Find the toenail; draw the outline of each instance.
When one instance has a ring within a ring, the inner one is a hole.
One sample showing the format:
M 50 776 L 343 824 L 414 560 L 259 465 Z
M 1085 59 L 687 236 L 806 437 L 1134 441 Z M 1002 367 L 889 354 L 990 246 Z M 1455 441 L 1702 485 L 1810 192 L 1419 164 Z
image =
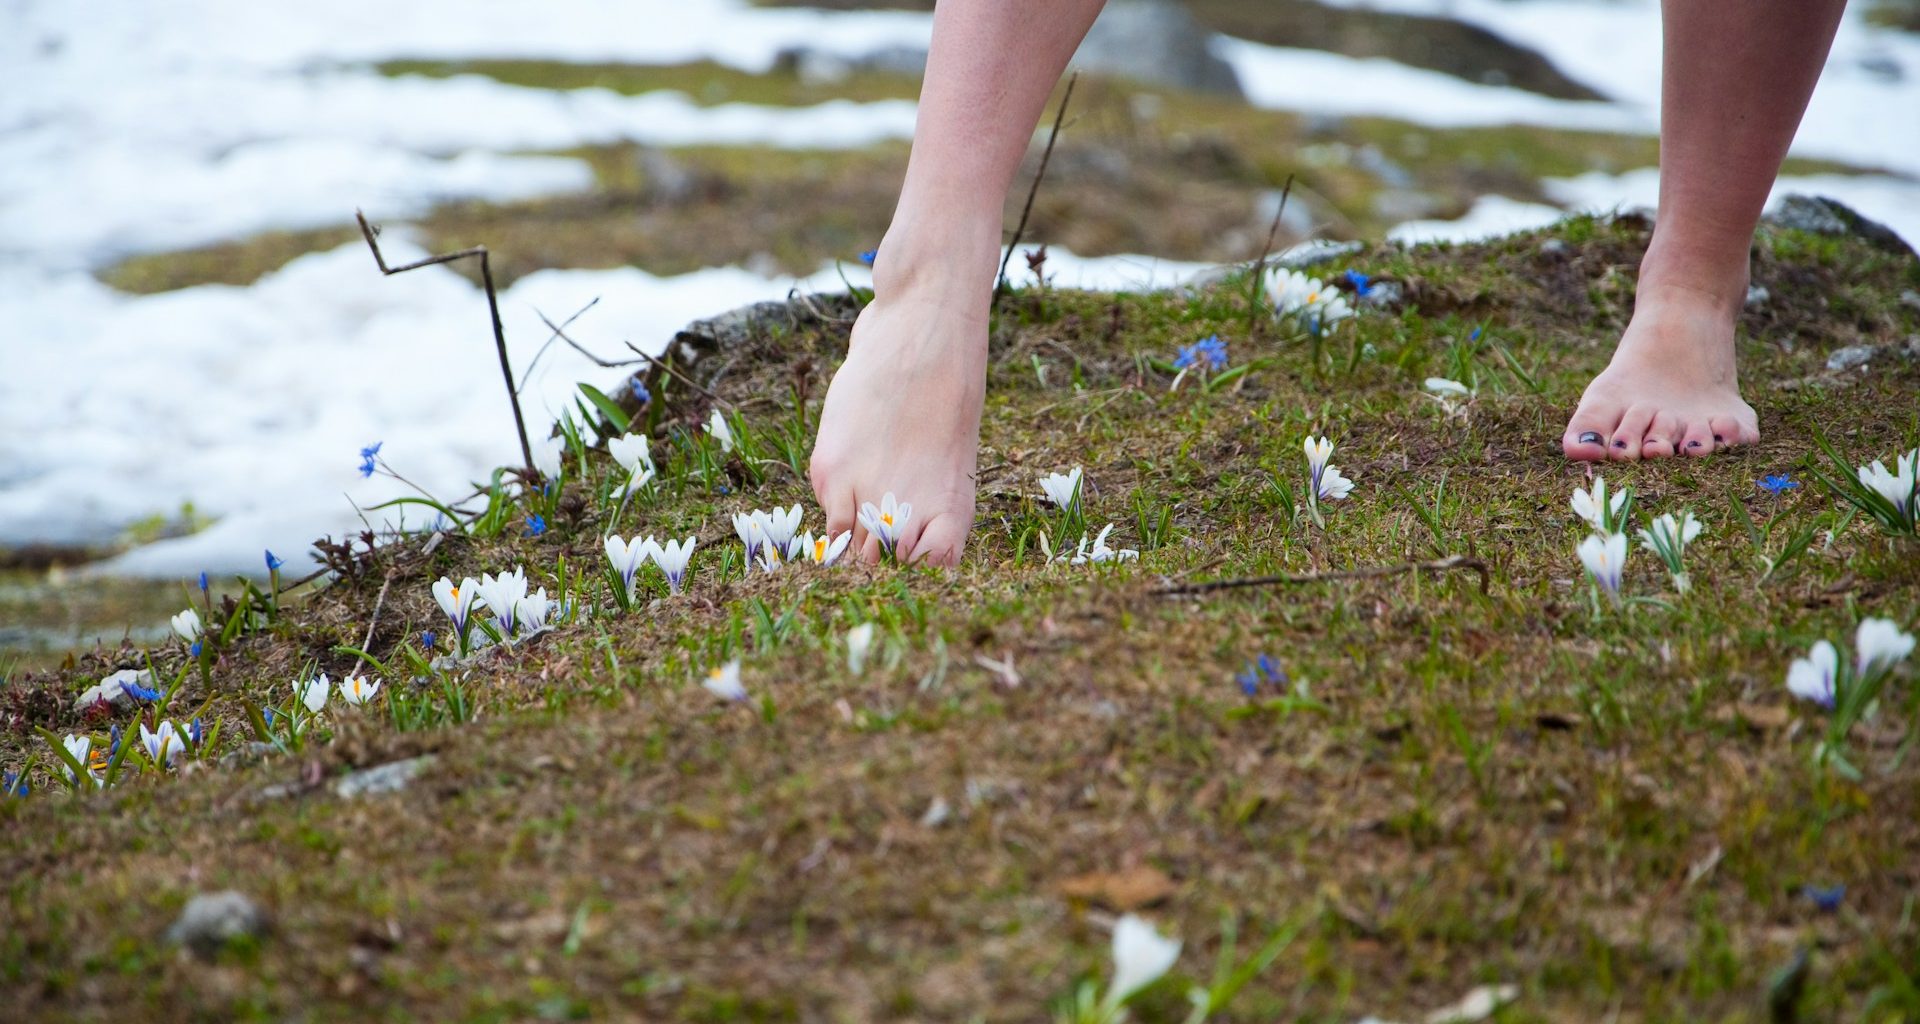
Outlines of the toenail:
M 1693 440 L 1688 442 L 1688 447 L 1692 448 L 1696 448 L 1701 447 L 1701 442 L 1697 440 Z
M 1715 434 L 1713 439 L 1718 443 L 1724 443 L 1724 439 L 1723 435 Z
M 1604 442 L 1602 436 L 1599 432 L 1589 431 L 1581 434 L 1578 439 L 1580 444 L 1600 444 Z
M 1627 442 L 1622 439 L 1616 439 L 1614 442 L 1614 447 L 1618 449 L 1624 449 L 1628 447 Z

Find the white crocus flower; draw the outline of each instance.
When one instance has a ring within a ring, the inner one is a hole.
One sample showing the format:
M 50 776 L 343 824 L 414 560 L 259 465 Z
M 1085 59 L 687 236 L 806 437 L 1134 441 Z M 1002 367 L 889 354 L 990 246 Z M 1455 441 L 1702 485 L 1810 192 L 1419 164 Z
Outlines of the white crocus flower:
M 1043 493 L 1053 504 L 1062 509 L 1070 511 L 1075 507 L 1079 500 L 1083 472 L 1081 467 L 1076 466 L 1067 474 L 1054 473 L 1041 478 L 1040 485 Z
M 844 636 L 847 649 L 847 665 L 850 673 L 857 676 L 863 674 L 864 668 L 874 638 L 875 626 L 871 621 L 850 628 Z
M 1920 485 L 1920 448 L 1904 456 L 1895 458 L 1893 471 L 1889 471 L 1882 461 L 1876 460 L 1869 466 L 1858 467 L 1858 476 L 1862 484 L 1873 490 L 1895 507 L 1902 519 L 1910 524 L 1914 522 L 1920 509 L 1916 509 L 1916 487 Z
M 679 594 L 686 576 L 688 565 L 696 544 L 696 537 L 690 536 L 681 541 L 669 539 L 664 545 L 655 543 L 650 550 L 651 557 L 665 575 L 671 594 Z
M 1906 659 L 1915 648 L 1915 636 L 1904 632 L 1891 620 L 1879 618 L 1866 618 L 1859 624 L 1856 636 L 1856 676 L 1864 680 L 1888 670 Z
M 534 461 L 534 468 L 544 477 L 550 481 L 562 475 L 566 440 L 563 435 L 552 435 L 533 443 L 531 447 Z
M 303 681 L 295 680 L 292 685 L 295 696 L 311 713 L 317 714 L 325 707 L 331 688 L 331 679 L 323 673 L 314 679 Z
M 1308 461 L 1309 475 L 1317 487 L 1319 476 L 1325 469 L 1334 449 L 1334 445 L 1329 438 L 1308 436 L 1303 442 L 1303 450 Z
M 1807 658 L 1797 658 L 1791 663 L 1786 680 L 1787 687 L 1793 695 L 1828 709 L 1834 707 L 1836 696 L 1836 679 L 1838 668 L 1838 656 L 1834 645 L 1823 639 L 1813 643 Z
M 1434 376 L 1430 376 L 1424 380 L 1424 387 L 1426 391 L 1438 396 L 1446 396 L 1470 398 L 1476 394 L 1474 390 L 1464 383 L 1452 379 Z
M 1313 304 L 1325 287 L 1323 283 L 1299 271 L 1282 267 L 1276 267 L 1269 270 L 1266 288 L 1268 300 L 1276 315 L 1283 316 L 1298 312 Z
M 166 720 L 160 723 L 157 730 L 149 730 L 144 720 L 139 724 L 141 740 L 148 758 L 154 765 L 165 768 L 171 768 L 185 749 L 184 739 L 178 734 L 172 721 Z
M 747 693 L 740 676 L 740 662 L 737 658 L 721 666 L 711 669 L 701 683 L 712 694 L 722 700 L 729 701 L 742 701 L 746 699 Z
M 879 507 L 870 502 L 862 503 L 858 516 L 861 525 L 878 540 L 880 546 L 889 557 L 896 556 L 897 546 L 911 517 L 912 507 L 910 503 L 897 501 L 894 494 L 890 491 L 885 493 Z
M 764 525 L 768 542 L 784 555 L 788 552 L 792 541 L 798 532 L 803 515 L 801 506 L 797 503 L 789 509 L 782 509 L 777 506 L 769 513 L 765 513 Z
M 786 556 L 782 549 L 770 543 L 762 545 L 759 550 L 759 555 L 755 563 L 764 573 L 770 574 L 776 572 L 785 564 Z
M 196 641 L 202 632 L 202 624 L 196 610 L 189 608 L 171 617 L 171 627 L 178 636 L 189 643 Z
M 528 594 L 528 583 L 521 568 L 517 567 L 510 572 L 496 575 L 484 574 L 476 588 L 479 598 L 491 612 L 503 637 L 511 638 L 517 630 L 517 614 L 519 602 Z
M 1353 315 L 1353 310 L 1341 292 L 1330 287 L 1323 287 L 1318 293 L 1310 297 L 1309 304 L 1301 311 L 1310 321 L 1314 330 L 1319 331 L 1330 329 Z
M 93 760 L 92 737 L 69 734 L 63 739 L 63 745 L 68 754 L 85 769 L 88 775 L 96 785 L 104 785 L 103 767 Z M 70 767 L 63 769 L 70 782 L 75 780 L 73 769 Z
M 1577 548 L 1579 557 L 1594 580 L 1614 600 L 1618 601 L 1622 582 L 1622 575 L 1628 547 L 1626 535 L 1619 533 L 1603 536 L 1591 533 Z
M 629 478 L 622 491 L 623 495 L 630 493 L 649 482 L 655 474 L 655 466 L 650 454 L 649 438 L 644 434 L 630 432 L 608 442 L 609 452 L 622 469 L 629 473 Z
M 1350 495 L 1354 487 L 1353 481 L 1345 477 L 1337 467 L 1329 465 L 1320 476 L 1317 485 L 1316 497 L 1320 500 L 1344 500 Z
M 1137 559 L 1139 551 L 1132 549 L 1115 549 L 1108 547 L 1106 542 L 1115 525 L 1110 523 L 1094 539 L 1089 550 L 1087 540 L 1083 534 L 1078 548 L 1071 560 L 1072 564 L 1076 565 L 1126 561 Z
M 516 603 L 515 616 L 519 628 L 523 633 L 530 634 L 537 632 L 545 627 L 555 605 L 554 601 L 550 599 L 544 587 L 521 599 Z
M 477 593 L 477 583 L 470 577 L 464 578 L 456 587 L 449 578 L 443 576 L 432 587 L 433 594 L 438 604 L 453 623 L 456 634 L 464 636 L 468 618 Z
M 756 561 L 761 549 L 768 541 L 768 513 L 758 510 L 746 513 L 737 513 L 732 517 L 736 532 L 745 547 L 745 556 L 748 563 L 752 565 Z
M 819 566 L 831 566 L 842 555 L 849 545 L 852 536 L 851 531 L 844 531 L 835 538 L 824 533 L 816 537 L 810 532 L 800 539 L 799 555 Z
M 339 689 L 341 697 L 347 704 L 358 707 L 363 705 L 377 694 L 381 684 L 378 680 L 371 680 L 361 673 L 352 673 L 341 682 Z
M 1690 583 L 1683 562 L 1686 547 L 1702 532 L 1703 524 L 1687 509 L 1678 519 L 1672 513 L 1664 514 L 1653 521 L 1650 529 L 1642 529 L 1637 532 L 1642 546 L 1662 559 L 1671 574 L 1677 590 L 1683 593 L 1689 589 Z
M 620 577 L 630 599 L 634 593 L 635 577 L 641 565 L 650 557 L 652 541 L 636 537 L 630 542 L 614 535 L 609 535 L 603 539 L 605 551 L 613 569 Z
M 1615 521 L 1620 514 L 1629 496 L 1625 489 L 1608 497 L 1604 477 L 1595 476 L 1592 492 L 1576 487 L 1570 502 L 1572 510 L 1595 530 L 1603 532 L 1619 532 L 1613 528 Z
M 1112 940 L 1112 955 L 1114 962 L 1114 974 L 1103 1003 L 1109 1011 L 1119 1007 L 1135 994 L 1166 974 L 1176 964 L 1182 945 L 1180 940 L 1163 937 L 1148 922 L 1134 914 L 1126 914 L 1116 922 Z
M 730 453 L 735 449 L 735 438 L 727 421 L 720 411 L 716 409 L 711 414 L 706 427 L 707 431 L 721 447 L 723 452 Z

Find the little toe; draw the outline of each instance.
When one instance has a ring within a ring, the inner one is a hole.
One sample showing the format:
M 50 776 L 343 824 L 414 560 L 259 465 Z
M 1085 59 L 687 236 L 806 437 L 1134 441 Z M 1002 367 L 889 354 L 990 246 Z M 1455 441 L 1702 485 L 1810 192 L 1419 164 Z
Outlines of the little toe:
M 1628 408 L 1615 429 L 1610 440 L 1609 457 L 1615 461 L 1636 461 L 1641 457 L 1648 430 L 1655 416 L 1655 409 L 1641 406 Z
M 1712 438 L 1717 448 L 1724 448 L 1746 443 L 1750 443 L 1748 433 L 1736 418 L 1729 416 L 1719 416 L 1710 419 L 1709 426 Z

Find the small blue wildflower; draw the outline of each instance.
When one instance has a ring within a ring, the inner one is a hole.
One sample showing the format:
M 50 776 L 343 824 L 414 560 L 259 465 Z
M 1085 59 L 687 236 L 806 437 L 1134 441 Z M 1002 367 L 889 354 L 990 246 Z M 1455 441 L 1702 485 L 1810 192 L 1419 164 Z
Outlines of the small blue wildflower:
M 630 382 L 630 390 L 640 404 L 645 405 L 651 401 L 650 393 L 642 380 L 635 378 Z
M 1773 494 L 1778 495 L 1788 490 L 1799 487 L 1799 483 L 1786 474 L 1770 474 L 1756 482 L 1759 487 Z
M 25 778 L 19 773 L 10 772 L 0 777 L 0 794 L 15 798 L 26 798 L 30 793 L 30 788 Z
M 526 536 L 537 537 L 547 532 L 547 523 L 541 515 L 537 514 L 527 516 L 527 523 Z
M 194 747 L 198 747 L 205 741 L 205 730 L 201 719 L 196 717 L 190 724 L 187 730 L 187 736 Z
M 1470 332 L 1469 339 L 1471 341 L 1477 341 L 1481 337 L 1482 331 L 1482 327 L 1476 327 Z
M 1253 661 L 1248 663 L 1247 670 L 1235 676 L 1242 691 L 1249 697 L 1256 696 L 1262 684 L 1284 689 L 1289 680 L 1288 674 L 1272 656 L 1262 653 Z
M 157 699 L 161 695 L 159 691 L 155 689 L 144 687 L 136 683 L 127 682 L 122 684 L 123 691 L 134 699 L 144 702 L 151 702 Z
M 203 571 L 199 573 L 198 580 L 199 589 L 203 592 L 203 595 L 207 593 L 209 589 L 209 578 L 207 572 Z
M 110 730 L 110 742 L 107 753 L 109 758 L 118 754 L 119 749 L 122 739 L 122 732 L 121 727 L 117 724 L 113 724 Z
M 426 630 L 420 634 L 420 638 L 422 645 L 425 649 L 431 650 L 435 648 L 436 637 L 434 632 L 430 630 Z
M 1824 887 L 1810 885 L 1803 886 L 1803 894 L 1813 902 L 1820 911 L 1832 912 L 1838 909 L 1846 894 L 1846 887 L 1843 883 Z
M 1360 272 L 1349 269 L 1344 272 L 1345 278 L 1353 288 L 1356 295 L 1365 296 L 1370 292 L 1370 276 Z
M 190 647 L 190 655 L 197 660 L 201 655 L 203 650 L 203 643 L 200 641 L 195 641 Z
M 270 549 L 266 549 L 264 554 L 266 566 L 270 572 L 274 572 L 280 569 L 285 562 L 281 559 L 276 557 Z
M 873 266 L 877 257 L 877 250 L 867 250 L 858 254 L 858 258 L 860 262 L 871 267 Z
M 274 708 L 261 708 L 265 722 L 271 724 L 280 715 Z
M 1218 370 L 1227 364 L 1226 344 L 1216 335 L 1211 335 L 1206 338 L 1180 349 L 1173 364 L 1176 369 L 1188 369 L 1204 362 L 1206 369 Z
M 377 442 L 370 446 L 363 447 L 360 452 L 362 463 L 359 470 L 363 478 L 370 478 L 376 470 L 376 459 L 384 442 Z

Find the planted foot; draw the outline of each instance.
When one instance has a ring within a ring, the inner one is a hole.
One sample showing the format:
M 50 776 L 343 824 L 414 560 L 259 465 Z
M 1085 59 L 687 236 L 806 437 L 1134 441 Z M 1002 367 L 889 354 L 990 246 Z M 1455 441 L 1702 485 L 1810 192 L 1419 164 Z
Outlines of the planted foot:
M 1732 445 L 1755 443 L 1759 438 L 1757 415 L 1739 392 L 1734 350 L 1734 318 L 1738 311 L 1704 293 L 1681 288 L 1642 287 L 1632 318 L 1607 369 L 1589 384 L 1562 438 L 1567 458 L 1585 461 L 1629 461 L 1676 456 L 1702 456 Z

